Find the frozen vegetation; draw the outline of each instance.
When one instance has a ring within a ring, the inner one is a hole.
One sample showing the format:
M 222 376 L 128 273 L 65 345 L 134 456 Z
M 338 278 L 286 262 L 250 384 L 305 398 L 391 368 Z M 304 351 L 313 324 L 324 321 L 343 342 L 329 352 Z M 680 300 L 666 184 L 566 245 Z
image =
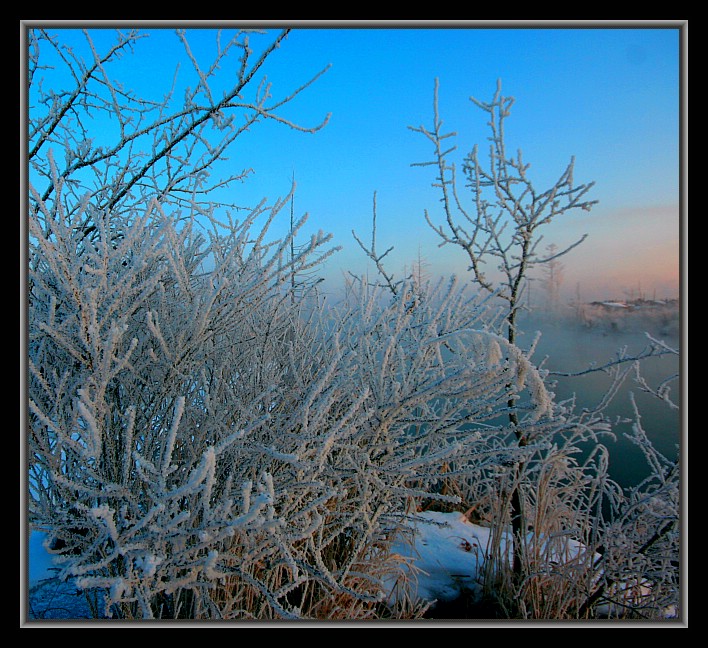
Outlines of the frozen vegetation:
M 416 129 L 431 141 L 448 230 L 426 217 L 447 245 L 460 246 L 471 262 L 472 279 L 393 278 L 373 243 L 361 246 L 378 267 L 378 281 L 352 276 L 345 299 L 331 304 L 318 290 L 317 269 L 336 250 L 327 234 L 300 236 L 306 218 L 294 219 L 285 237 L 272 236 L 273 223 L 286 217 L 292 196 L 244 211 L 210 201 L 208 168 L 243 130 L 235 115 L 251 126 L 267 118 L 293 127 L 264 96 L 250 86 L 283 34 L 256 56 L 241 33 L 207 70 L 194 64 L 195 80 L 179 107 L 142 102 L 111 81 L 104 71 L 140 40 L 133 32 L 117 35 L 116 46 L 83 64 L 42 29 L 29 33 L 30 123 L 29 131 L 27 417 L 27 519 L 31 530 L 43 532 L 67 598 L 57 604 L 49 587 L 35 587 L 30 613 L 36 618 L 58 616 L 73 587 L 83 591 L 84 611 L 97 618 L 235 620 L 401 620 L 435 616 L 432 599 L 461 599 L 469 603 L 465 618 L 564 619 L 680 619 L 679 544 L 679 464 L 650 444 L 636 407 L 630 437 L 649 465 L 649 476 L 635 487 L 621 488 L 609 475 L 606 439 L 614 430 L 601 409 L 578 408 L 573 398 L 557 399 L 547 369 L 534 361 L 533 346 L 520 347 L 517 319 L 528 269 L 556 259 L 536 252 L 537 229 L 568 210 L 590 209 L 589 186 L 573 184 L 572 162 L 549 191 L 535 192 L 520 155 L 509 160 L 500 134 L 512 102 L 499 91 L 491 103 L 474 102 L 489 113 L 493 130 L 490 173 L 474 149 L 463 165 L 472 187 L 471 208 L 462 208 L 436 110 L 434 129 Z M 674 408 L 670 381 L 657 386 L 642 381 L 640 358 L 621 357 L 603 369 L 614 387 L 629 378 Z M 85 110 L 111 113 L 116 143 L 93 143 L 87 121 L 72 118 Z M 77 86 L 63 94 L 43 65 L 43 54 L 61 52 Z M 490 251 L 504 270 L 504 280 L 493 284 L 481 269 Z M 223 67 L 234 85 L 218 100 L 209 87 Z M 678 350 L 652 338 L 648 355 L 677 354 Z

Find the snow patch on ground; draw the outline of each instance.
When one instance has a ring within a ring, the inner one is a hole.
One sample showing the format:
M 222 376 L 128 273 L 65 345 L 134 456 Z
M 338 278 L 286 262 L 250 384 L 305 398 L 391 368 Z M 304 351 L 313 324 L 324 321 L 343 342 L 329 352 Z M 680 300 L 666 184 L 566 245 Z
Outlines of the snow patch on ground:
M 413 523 L 413 542 L 399 541 L 393 545 L 393 551 L 410 564 L 408 590 L 404 593 L 391 584 L 391 598 L 395 601 L 400 596 L 406 595 L 413 599 L 449 601 L 454 600 L 464 593 L 474 595 L 479 593 L 481 586 L 480 573 L 489 545 L 491 533 L 489 528 L 470 523 L 462 512 L 445 513 L 428 511 L 419 514 L 419 520 Z M 502 538 L 501 552 L 506 551 L 506 539 Z

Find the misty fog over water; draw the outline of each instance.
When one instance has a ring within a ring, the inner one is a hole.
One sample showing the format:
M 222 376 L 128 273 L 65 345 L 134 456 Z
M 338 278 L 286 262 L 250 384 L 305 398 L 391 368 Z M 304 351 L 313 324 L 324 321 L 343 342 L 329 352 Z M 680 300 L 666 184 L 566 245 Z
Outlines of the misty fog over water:
M 677 458 L 681 431 L 680 411 L 671 408 L 657 397 L 642 390 L 634 379 L 634 373 L 630 372 L 621 388 L 604 412 L 612 422 L 616 440 L 606 439 L 605 444 L 610 452 L 610 474 L 623 487 L 635 485 L 648 475 L 646 463 L 640 450 L 623 435 L 632 431 L 633 409 L 630 400 L 630 392 L 634 394 L 640 413 L 642 426 L 653 445 L 666 457 L 672 460 Z M 631 356 L 640 353 L 647 345 L 648 339 L 642 330 L 615 330 L 611 327 L 599 326 L 588 328 L 572 320 L 548 321 L 526 316 L 521 325 L 525 333 L 519 341 L 521 347 L 528 347 L 538 329 L 542 334 L 533 357 L 537 363 L 546 358 L 544 367 L 552 372 L 580 372 L 593 365 L 600 366 L 617 357 L 618 350 L 626 346 L 626 354 Z M 601 402 L 610 384 L 610 378 L 606 373 L 597 371 L 582 376 L 562 377 L 554 376 L 556 400 L 561 401 L 575 394 L 578 409 L 592 409 Z M 679 375 L 679 355 L 667 355 L 643 360 L 642 375 L 651 387 L 656 387 L 670 376 Z M 675 349 L 679 348 L 680 339 L 677 325 L 664 330 L 647 330 L 651 335 Z M 679 378 L 671 382 L 671 400 L 679 405 Z

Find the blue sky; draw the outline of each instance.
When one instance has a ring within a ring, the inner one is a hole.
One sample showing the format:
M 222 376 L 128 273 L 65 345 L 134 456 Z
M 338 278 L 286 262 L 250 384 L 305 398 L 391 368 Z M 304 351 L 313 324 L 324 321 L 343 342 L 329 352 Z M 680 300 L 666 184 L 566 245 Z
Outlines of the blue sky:
M 234 187 L 235 201 L 245 205 L 287 194 L 293 173 L 297 182 L 296 213 L 310 213 L 309 231 L 328 230 L 345 249 L 326 263 L 328 285 L 335 286 L 344 271 L 362 272 L 367 263 L 351 234 L 352 228 L 366 241 L 370 236 L 373 194 L 377 192 L 379 249 L 396 246 L 388 258 L 390 270 L 398 275 L 421 253 L 433 273 L 465 275 L 466 265 L 460 251 L 442 248 L 422 217 L 424 209 L 441 218 L 432 169 L 414 167 L 410 164 L 430 159 L 431 144 L 408 126 L 432 126 L 434 78 L 440 79 L 440 111 L 447 130 L 456 131 L 459 159 L 477 143 L 486 148 L 485 116 L 468 98 L 491 99 L 500 78 L 504 93 L 517 99 L 507 123 L 507 147 L 522 150 L 537 188 L 547 188 L 564 170 L 571 156 L 576 156 L 575 182 L 597 182 L 590 196 L 600 202 L 591 212 L 568 216 L 547 230 L 544 241 L 562 246 L 588 233 L 588 241 L 564 258 L 564 289 L 573 294 L 579 284 L 582 298 L 617 298 L 637 286 L 660 297 L 677 296 L 679 275 L 680 98 L 680 36 L 678 26 L 614 28 L 577 25 L 548 28 L 525 26 L 440 28 L 431 23 L 421 28 L 377 27 L 373 23 L 365 28 L 293 26 L 293 31 L 261 70 L 273 85 L 274 97 L 283 97 L 329 64 L 329 71 L 283 110 L 283 115 L 303 125 L 314 125 L 331 112 L 329 124 L 317 134 L 298 133 L 276 124 L 262 124 L 236 142 L 223 173 L 251 166 L 256 173 L 244 184 Z M 181 46 L 171 27 L 144 27 L 151 36 L 138 44 L 126 82 L 140 92 L 154 92 L 156 97 L 167 91 Z M 206 28 L 187 32 L 199 60 L 209 61 L 216 29 Z M 253 39 L 254 46 L 269 43 L 278 29 Z

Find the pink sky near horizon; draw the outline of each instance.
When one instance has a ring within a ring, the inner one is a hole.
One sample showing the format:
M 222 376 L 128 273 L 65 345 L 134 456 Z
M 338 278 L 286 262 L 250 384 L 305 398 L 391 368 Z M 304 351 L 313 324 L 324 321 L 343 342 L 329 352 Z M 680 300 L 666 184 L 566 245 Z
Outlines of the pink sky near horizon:
M 680 206 L 663 205 L 650 207 L 621 209 L 614 212 L 608 211 L 581 218 L 572 228 L 578 231 L 586 225 L 589 236 L 579 247 L 569 253 L 563 260 L 564 269 L 562 291 L 564 295 L 575 293 L 578 286 L 582 300 L 601 299 L 616 299 L 642 296 L 661 299 L 679 297 L 681 269 L 680 230 Z
M 563 222 L 556 222 L 539 231 L 543 237 L 537 251 L 543 253 L 547 244 L 554 243 L 561 250 L 588 235 L 584 241 L 558 260 L 562 264 L 560 294 L 564 301 L 574 300 L 579 295 L 582 301 L 633 299 L 642 296 L 648 299 L 671 299 L 679 297 L 681 288 L 680 209 L 678 205 L 661 205 L 612 209 L 598 205 L 592 211 L 565 216 Z M 471 280 L 463 250 L 449 246 L 439 248 L 422 235 L 428 227 L 422 220 L 386 219 L 385 215 L 379 214 L 379 230 L 390 229 L 379 240 L 379 253 L 391 245 L 395 247 L 385 265 L 399 279 L 416 260 L 417 241 L 425 240 L 425 245 L 420 246 L 421 259 L 431 277 L 455 274 L 463 280 Z M 536 304 L 544 289 L 539 281 L 547 276 L 541 265 L 528 274 L 533 279 L 531 301 Z M 356 233 L 368 244 L 370 237 L 369 230 L 363 228 Z M 352 246 L 347 242 L 348 253 L 340 253 L 348 260 Z M 331 276 L 331 285 L 337 284 L 337 276 Z M 361 252 L 351 257 L 362 261 Z M 486 269 L 491 275 L 493 260 Z M 338 266 L 336 254 L 331 265 Z M 368 268 L 369 273 L 375 272 L 372 266 Z

